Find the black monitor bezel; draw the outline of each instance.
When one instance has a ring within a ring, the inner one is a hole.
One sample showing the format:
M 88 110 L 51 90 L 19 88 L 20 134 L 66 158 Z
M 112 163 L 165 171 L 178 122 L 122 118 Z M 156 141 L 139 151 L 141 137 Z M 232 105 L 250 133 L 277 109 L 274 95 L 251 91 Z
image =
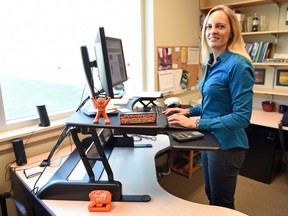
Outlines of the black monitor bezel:
M 104 27 L 99 27 L 98 35 L 97 35 L 95 47 L 95 52 L 97 61 L 98 69 L 98 74 L 101 85 L 107 97 L 115 98 L 114 97 L 113 87 L 114 87 L 128 80 L 128 76 L 127 74 L 125 61 L 123 49 L 122 40 L 118 38 L 108 37 L 106 37 Z M 113 79 L 110 66 L 109 57 L 109 53 L 107 47 L 107 40 L 113 40 L 119 42 L 121 46 L 121 52 L 123 59 L 125 73 L 125 77 L 124 79 L 118 80 L 115 82 L 113 82 Z M 100 58 L 97 53 L 97 48 L 101 50 L 103 59 L 100 59 Z M 101 65 L 104 61 L 104 72 L 101 68 Z M 101 47 L 96 47 L 96 46 L 100 46 Z
M 81 46 L 80 48 L 81 52 L 82 60 L 83 65 L 86 78 L 88 86 L 89 86 L 90 94 L 91 94 L 90 96 L 94 98 L 95 96 L 94 85 L 94 81 L 92 71 L 92 67 L 97 67 L 97 65 L 96 61 L 91 62 L 89 56 L 88 50 L 86 46 Z

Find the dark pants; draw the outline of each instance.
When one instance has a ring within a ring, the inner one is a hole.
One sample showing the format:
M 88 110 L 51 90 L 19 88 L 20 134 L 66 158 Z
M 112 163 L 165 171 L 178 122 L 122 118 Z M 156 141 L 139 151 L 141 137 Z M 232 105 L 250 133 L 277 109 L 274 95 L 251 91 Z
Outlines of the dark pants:
M 214 205 L 221 206 L 233 209 L 235 208 L 234 203 L 234 196 L 236 188 L 237 176 L 244 160 L 245 156 L 246 150 L 242 148 L 235 148 L 225 151 L 205 151 L 201 152 L 201 158 L 203 165 L 203 169 L 205 181 L 205 191 L 208 198 L 210 202 L 210 205 Z

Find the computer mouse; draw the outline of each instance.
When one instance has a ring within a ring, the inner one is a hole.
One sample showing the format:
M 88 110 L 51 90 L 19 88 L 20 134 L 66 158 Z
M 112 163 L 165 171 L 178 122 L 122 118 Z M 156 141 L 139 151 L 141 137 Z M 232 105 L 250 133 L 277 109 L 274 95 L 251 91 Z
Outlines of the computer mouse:
M 167 104 L 167 108 L 174 108 L 178 107 L 181 108 L 181 104 L 176 102 L 177 103 L 172 103 L 168 105 Z
M 169 97 L 171 98 L 167 98 L 164 102 L 164 104 L 165 104 L 167 108 L 173 108 L 177 107 L 181 108 L 182 104 L 181 106 L 181 100 L 177 97 Z

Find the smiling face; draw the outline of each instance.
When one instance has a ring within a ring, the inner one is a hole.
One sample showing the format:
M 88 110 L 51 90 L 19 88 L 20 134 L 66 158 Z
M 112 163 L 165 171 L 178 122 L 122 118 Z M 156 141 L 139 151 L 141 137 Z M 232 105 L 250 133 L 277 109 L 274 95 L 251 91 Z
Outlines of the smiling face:
M 220 55 L 222 53 L 227 49 L 228 42 L 229 40 L 232 36 L 230 23 L 228 17 L 223 11 L 219 10 L 214 12 L 213 12 L 208 19 L 205 30 L 205 35 L 208 46 L 211 48 L 215 56 L 216 57 Z

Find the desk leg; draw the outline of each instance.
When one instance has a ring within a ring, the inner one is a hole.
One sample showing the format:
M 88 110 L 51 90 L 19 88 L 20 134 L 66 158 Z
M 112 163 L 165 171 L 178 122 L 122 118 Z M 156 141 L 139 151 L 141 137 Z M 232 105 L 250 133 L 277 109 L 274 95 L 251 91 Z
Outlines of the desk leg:
M 94 181 L 95 180 L 95 176 L 93 172 L 92 168 L 89 162 L 86 154 L 83 148 L 82 143 L 79 138 L 77 133 L 77 129 L 75 128 L 74 127 L 71 131 L 72 137 L 77 149 L 79 154 L 81 158 L 88 175 L 90 181 Z M 95 145 L 97 146 L 96 143 Z
M 112 181 L 114 180 L 113 173 L 108 161 L 108 160 L 105 154 L 100 141 L 97 132 L 94 130 L 96 129 L 91 129 L 90 132 L 92 136 L 92 139 L 95 145 L 99 155 L 102 162 L 105 170 L 107 174 L 109 182 L 110 180 Z

